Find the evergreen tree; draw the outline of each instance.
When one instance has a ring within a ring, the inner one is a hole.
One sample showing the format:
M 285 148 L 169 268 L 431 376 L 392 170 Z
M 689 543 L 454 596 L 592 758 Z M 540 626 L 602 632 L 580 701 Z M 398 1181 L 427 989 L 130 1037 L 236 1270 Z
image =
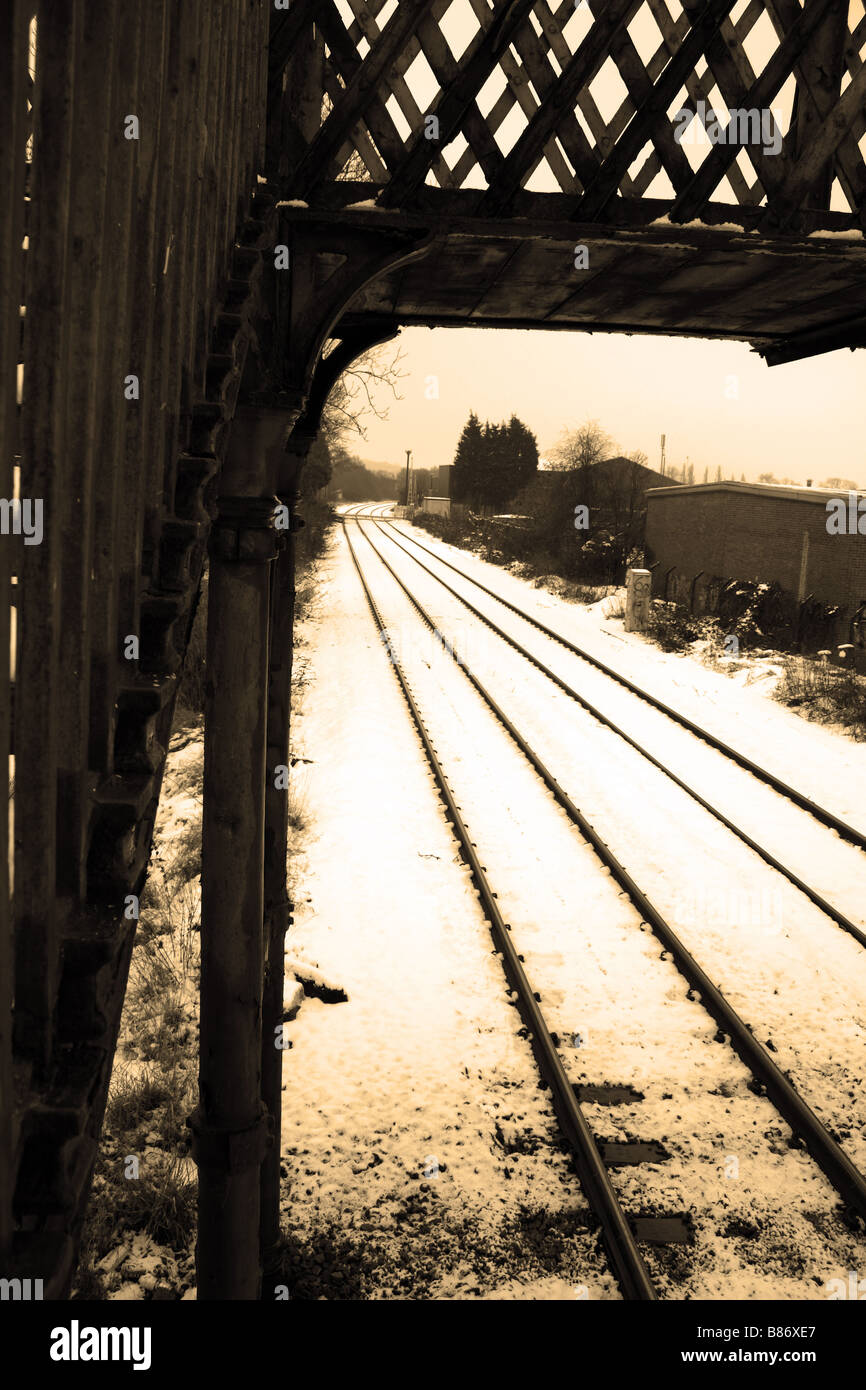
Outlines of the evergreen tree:
M 513 414 L 507 427 L 510 459 L 508 497 L 512 498 L 534 479 L 538 468 L 538 450 L 536 437 L 519 418 Z
M 475 500 L 483 462 L 483 438 L 481 426 L 477 415 L 472 411 L 459 439 L 453 463 L 454 469 L 452 477 L 451 494 L 455 502 L 467 502 Z
M 501 491 L 501 483 L 504 460 L 504 445 L 501 426 L 485 422 L 482 435 L 481 463 L 477 501 L 481 505 L 498 505 L 502 502 Z
M 537 441 L 531 431 L 514 415 L 507 424 L 486 422 L 482 428 L 476 414 L 472 412 L 459 440 L 454 460 L 452 495 L 455 501 L 484 506 L 504 506 L 535 476 L 538 465 Z

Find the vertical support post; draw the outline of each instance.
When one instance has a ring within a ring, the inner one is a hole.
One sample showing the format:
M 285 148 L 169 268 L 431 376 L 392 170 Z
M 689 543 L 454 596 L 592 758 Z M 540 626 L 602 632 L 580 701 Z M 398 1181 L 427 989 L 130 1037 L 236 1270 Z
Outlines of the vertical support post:
M 240 410 L 232 428 L 211 548 L 208 625 L 202 862 L 201 1007 L 199 1107 L 192 1118 L 193 1152 L 199 1167 L 199 1213 L 197 1277 L 199 1299 L 256 1300 L 260 1291 L 260 1166 L 268 1143 L 268 1123 L 261 1099 L 265 792 L 270 566 L 277 553 L 272 422 L 259 412 Z
M 322 123 L 322 102 L 325 89 L 324 62 L 324 37 L 311 15 L 287 48 L 282 31 L 290 26 L 292 17 L 276 12 L 271 6 L 267 103 L 265 172 L 270 176 L 285 178 L 300 160 Z
M 838 100 L 844 68 L 844 56 L 849 7 L 847 0 L 834 0 L 817 30 L 811 37 L 806 52 L 802 55 L 801 64 L 813 81 L 813 95 L 804 90 L 798 75 L 791 120 L 794 136 L 794 158 L 798 160 L 820 132 L 822 124 Z M 834 162 L 831 158 L 813 182 L 805 201 L 805 207 L 829 210 L 834 176 Z
M 280 500 L 290 514 L 285 543 L 272 573 L 271 639 L 268 681 L 267 766 L 265 813 L 264 918 L 265 968 L 262 1041 L 262 1096 L 273 1123 L 275 1139 L 264 1159 L 261 1172 L 261 1242 L 266 1288 L 272 1291 L 280 1234 L 280 1147 L 283 1049 L 278 1045 L 283 1006 L 285 937 L 291 922 L 287 875 L 288 835 L 288 788 L 285 778 L 277 778 L 276 769 L 289 766 L 295 579 L 295 486 L 281 488 Z M 306 455 L 309 439 L 301 457 Z
M 27 118 L 26 92 L 29 12 L 23 0 L 11 0 L 0 16 L 0 89 L 7 94 L 0 106 L 0 185 L 5 189 L 9 209 L 0 232 L 0 495 L 9 500 L 13 495 L 13 459 L 19 448 L 16 390 L 20 335 L 20 310 L 23 264 L 24 201 Z M 12 1238 L 12 1191 L 14 1183 L 12 1047 L 13 951 L 9 870 L 9 760 L 11 731 L 10 618 L 12 567 L 9 541 L 5 537 L 0 545 L 0 765 L 0 1261 L 6 1262 Z

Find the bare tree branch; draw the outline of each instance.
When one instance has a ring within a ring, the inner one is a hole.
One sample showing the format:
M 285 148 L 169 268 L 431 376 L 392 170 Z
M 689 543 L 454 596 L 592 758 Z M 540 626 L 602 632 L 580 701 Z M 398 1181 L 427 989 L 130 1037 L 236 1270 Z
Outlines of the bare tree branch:
M 556 471 L 570 471 L 588 467 L 612 455 L 617 448 L 612 439 L 596 420 L 590 420 L 578 428 L 564 431 L 555 445 L 547 453 L 551 468 Z
M 377 348 L 361 357 L 338 379 L 327 401 L 322 417 L 321 434 L 327 444 L 332 447 L 339 446 L 347 436 L 355 435 L 366 439 L 364 419 L 371 415 L 380 420 L 388 419 L 388 408 L 382 404 L 382 396 L 387 390 L 394 399 L 402 399 L 397 387 L 399 381 L 407 374 L 399 367 L 405 355 L 400 348 L 388 359 L 387 349 Z

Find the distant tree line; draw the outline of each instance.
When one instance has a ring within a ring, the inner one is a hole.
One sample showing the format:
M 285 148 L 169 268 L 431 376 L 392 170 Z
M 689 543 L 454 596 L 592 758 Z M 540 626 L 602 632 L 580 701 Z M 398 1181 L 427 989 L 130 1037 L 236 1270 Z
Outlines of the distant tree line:
M 397 481 L 393 474 L 371 469 L 339 444 L 331 444 L 320 435 L 311 448 L 301 476 L 301 495 L 309 497 L 320 497 L 324 500 L 335 500 L 339 493 L 345 502 L 383 501 L 395 499 L 397 489 Z
M 816 487 L 834 490 L 857 491 L 859 486 L 853 480 L 836 477 L 832 477 L 818 483 Z M 778 478 L 769 471 L 758 476 L 758 482 L 766 484 L 788 484 L 794 486 L 801 486 L 803 485 L 788 477 Z

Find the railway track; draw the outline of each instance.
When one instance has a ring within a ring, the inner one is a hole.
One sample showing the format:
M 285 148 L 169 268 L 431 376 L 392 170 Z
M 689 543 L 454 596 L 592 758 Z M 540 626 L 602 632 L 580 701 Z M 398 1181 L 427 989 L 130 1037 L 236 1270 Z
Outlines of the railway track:
M 467 664 L 362 527 L 343 528 L 374 622 L 388 647 L 392 663 L 464 857 L 469 866 L 509 982 L 516 993 L 522 1019 L 530 1037 L 541 1074 L 550 1087 L 559 1124 L 574 1153 L 584 1190 L 600 1223 L 612 1267 L 627 1298 L 650 1299 L 658 1297 L 639 1248 L 639 1233 L 652 1240 L 653 1234 L 623 1210 L 597 1141 L 570 1083 L 558 1049 L 559 1039 L 544 1019 L 540 997 L 532 987 L 476 847 L 465 824 L 423 716 L 395 650 L 385 619 L 369 585 L 349 531 L 358 529 L 421 621 L 427 626 L 583 838 L 664 947 L 700 1002 L 747 1068 L 759 1088 L 800 1139 L 850 1211 L 866 1220 L 866 1180 L 730 1003 L 560 785 L 537 753 Z
M 610 730 L 661 772 L 756 854 L 770 867 L 780 874 L 827 916 L 862 946 L 866 946 L 866 932 L 757 840 L 647 749 L 638 739 L 632 736 L 522 644 L 415 555 L 393 535 L 393 529 L 386 530 L 374 519 L 376 528 L 469 611 L 602 725 Z M 798 793 L 792 793 L 790 799 L 826 826 L 837 819 Z M 553 632 L 508 602 L 509 607 L 553 637 Z M 704 738 L 727 757 L 726 746 L 707 733 Z M 847 826 L 848 834 L 844 837 L 856 846 L 860 842 L 859 832 Z M 579 649 L 559 635 L 556 640 L 580 655 Z M 761 779 L 770 784 L 777 780 L 767 773 Z M 661 709 L 666 708 L 650 697 Z M 466 580 L 471 578 L 458 571 Z
M 716 750 L 858 848 L 866 851 L 866 835 L 742 753 L 626 677 L 533 615 L 512 602 L 413 537 L 409 537 L 392 522 L 388 527 L 390 539 L 420 564 L 416 556 L 395 538 L 395 532 L 465 581 L 480 590 L 554 641 Z M 467 606 L 472 606 L 437 574 L 427 571 Z M 489 617 L 473 608 L 477 615 L 492 628 L 499 630 Z M 372 518 L 378 526 L 380 520 Z M 365 519 L 361 513 L 358 519 Z

